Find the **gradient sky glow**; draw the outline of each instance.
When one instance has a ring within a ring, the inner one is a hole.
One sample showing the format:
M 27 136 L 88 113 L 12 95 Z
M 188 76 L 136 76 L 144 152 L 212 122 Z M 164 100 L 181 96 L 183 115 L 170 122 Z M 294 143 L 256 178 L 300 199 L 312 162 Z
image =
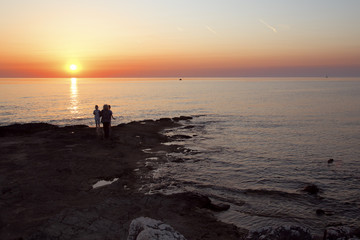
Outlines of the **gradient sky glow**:
M 360 76 L 360 0 L 304 0 L 300 1 L 278 0 L 259 0 L 255 1 L 241 0 L 150 0 L 103 0 L 64 0 L 60 1 L 38 0 L 13 0 L 0 2 L 0 77 L 197 77 L 292 76 Z M 70 64 L 76 64 L 78 68 L 75 75 L 69 69 Z

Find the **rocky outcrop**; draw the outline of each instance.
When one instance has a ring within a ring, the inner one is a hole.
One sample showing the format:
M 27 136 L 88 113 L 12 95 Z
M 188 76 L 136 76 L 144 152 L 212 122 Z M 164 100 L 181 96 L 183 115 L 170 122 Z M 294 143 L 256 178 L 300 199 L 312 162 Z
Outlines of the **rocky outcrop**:
M 75 125 L 65 126 L 62 128 L 67 129 L 72 129 L 70 130 L 75 129 L 89 128 L 89 126 L 85 125 L 80 125 L 82 124 L 78 125 Z
M 274 228 L 270 227 L 264 228 L 250 232 L 245 240 L 291 240 L 321 240 L 319 239 L 326 240 L 360 240 L 360 228 L 353 228 L 346 226 L 335 226 L 326 228 L 324 232 L 323 236 L 312 236 L 307 228 L 300 227 L 296 226 L 279 226 L 281 227 Z
M 320 189 L 314 184 L 311 184 L 307 186 L 302 190 L 305 192 L 306 192 L 310 194 L 315 194 L 319 193 Z
M 168 122 L 168 123 L 172 122 L 172 119 L 170 118 L 161 118 L 158 120 L 156 121 L 163 122 Z
M 325 214 L 325 211 L 321 209 L 317 209 L 316 212 L 316 214 L 320 216 Z
M 57 126 L 46 123 L 27 123 L 25 124 L 15 124 L 7 126 L 4 126 L 0 127 L 0 137 L 11 135 L 22 135 L 31 134 L 42 131 L 55 129 L 59 127 Z
M 193 119 L 193 117 L 187 116 L 181 116 L 179 117 L 174 117 L 172 120 L 176 122 L 179 121 L 189 120 Z
M 180 140 L 191 139 L 192 137 L 187 135 L 179 134 L 175 135 L 174 135 L 169 138 L 172 140 Z
M 190 192 L 186 192 L 184 193 L 180 193 L 174 194 L 169 197 L 173 198 L 180 199 L 185 201 L 191 203 L 190 207 L 204 208 L 207 209 L 218 212 L 228 210 L 230 207 L 230 205 L 221 203 L 217 204 L 215 204 L 211 201 L 209 197 Z
M 324 236 L 324 240 L 339 240 L 346 239 L 355 240 L 359 240 L 360 238 L 360 228 L 356 229 L 353 229 L 349 227 L 343 226 L 337 226 L 335 227 L 328 227 L 325 231 Z
M 178 148 L 161 143 L 169 141 L 169 137 L 162 134 L 163 129 L 181 127 L 181 125 L 171 120 L 155 121 L 141 121 L 112 126 L 112 138 L 105 142 L 97 138 L 96 129 L 80 125 L 63 127 L 46 124 L 29 124 L 0 127 L 0 166 L 1 185 L 0 190 L 0 240 L 11 240 L 17 239 L 32 240 L 104 239 L 111 240 L 127 239 L 130 222 L 140 216 L 145 216 L 161 220 L 173 227 L 188 239 L 199 239 L 216 240 L 220 239 L 233 240 L 243 239 L 247 234 L 248 230 L 218 221 L 209 209 L 216 210 L 227 209 L 229 205 L 215 205 L 208 197 L 190 193 L 176 194 L 172 196 L 157 194 L 150 195 L 139 193 L 139 188 L 150 181 L 147 177 L 152 166 L 146 164 L 153 158 L 160 158 L 152 161 L 162 161 L 163 154 L 171 153 Z M 93 188 L 93 184 L 100 179 L 110 180 L 115 178 L 119 180 L 103 187 Z M 143 151 L 151 148 L 150 152 Z
M 334 159 L 329 159 L 328 162 L 329 164 L 334 162 Z
M 279 226 L 281 227 L 273 228 L 269 227 L 254 231 L 249 233 L 248 238 L 247 236 L 246 240 L 290 240 L 288 239 L 295 240 L 312 240 L 312 237 L 308 229 L 303 228 L 295 226 Z
M 111 219 L 100 216 L 101 212 L 106 210 L 112 204 L 110 203 L 104 202 L 95 207 L 83 209 L 67 209 L 55 216 L 50 218 L 46 223 L 28 237 L 23 238 L 26 240 L 39 240 L 62 239 L 103 239 L 106 235 L 106 239 L 118 239 L 121 235 L 122 227 L 120 223 Z
M 140 217 L 133 220 L 130 225 L 129 231 L 129 235 L 127 240 L 146 240 L 150 239 L 165 240 L 186 240 L 186 238 L 170 226 L 158 220 L 153 219 L 146 217 Z

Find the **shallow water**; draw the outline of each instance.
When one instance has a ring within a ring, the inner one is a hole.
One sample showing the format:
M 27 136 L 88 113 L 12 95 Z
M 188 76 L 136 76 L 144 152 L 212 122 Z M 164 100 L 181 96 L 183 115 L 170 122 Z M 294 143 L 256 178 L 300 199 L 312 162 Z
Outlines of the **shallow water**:
M 167 180 L 161 182 L 170 193 L 178 188 L 196 191 L 212 196 L 215 200 L 231 204 L 231 210 L 218 214 L 220 219 L 254 230 L 262 227 L 288 224 L 306 226 L 315 233 L 321 234 L 326 226 L 339 224 L 359 226 L 360 222 L 360 182 L 359 140 L 356 135 L 340 142 L 330 141 L 311 140 L 311 136 L 321 139 L 327 139 L 314 133 L 310 135 L 292 132 L 284 127 L 269 131 L 268 127 L 255 127 L 254 131 L 249 125 L 258 125 L 255 121 L 251 124 L 243 124 L 239 121 L 235 121 L 239 128 L 235 131 L 227 121 L 215 121 L 213 117 L 206 116 L 192 120 L 190 124 L 196 126 L 190 130 L 178 129 L 182 134 L 197 135 L 192 139 L 183 141 L 183 145 L 195 151 L 182 154 L 174 154 L 176 158 L 184 158 L 184 163 L 167 163 L 161 171 Z M 313 183 L 322 190 L 318 195 L 310 195 L 301 190 L 306 186 Z M 319 216 L 315 213 L 317 209 L 325 210 L 325 215 Z M 328 158 L 335 158 L 334 163 L 328 164 Z M 340 131 L 331 127 L 332 131 Z M 329 134 L 327 130 L 322 133 Z
M 220 219 L 251 229 L 267 226 L 290 224 L 306 226 L 316 233 L 320 233 L 327 225 L 342 224 L 360 226 L 360 79 L 334 79 L 330 81 L 315 79 L 235 79 L 190 80 L 98 79 L 2 79 L 0 101 L 1 111 L 0 124 L 5 125 L 15 122 L 32 122 L 43 121 L 59 125 L 74 124 L 94 125 L 92 114 L 94 105 L 111 104 L 116 119 L 113 124 L 137 120 L 186 115 L 198 116 L 192 120 L 184 123 L 186 128 L 182 127 L 166 134 L 186 134 L 193 138 L 175 142 L 192 150 L 184 153 L 169 155 L 169 160 L 180 157 L 184 161 L 168 162 L 155 172 L 166 193 L 182 190 L 191 190 L 205 193 L 218 201 L 231 203 L 231 210 L 219 214 Z M 307 194 L 301 191 L 309 183 L 315 183 L 322 191 L 316 196 Z M 323 209 L 326 213 L 320 216 L 316 214 L 316 209 Z M 335 159 L 331 165 L 326 161 L 331 158 Z

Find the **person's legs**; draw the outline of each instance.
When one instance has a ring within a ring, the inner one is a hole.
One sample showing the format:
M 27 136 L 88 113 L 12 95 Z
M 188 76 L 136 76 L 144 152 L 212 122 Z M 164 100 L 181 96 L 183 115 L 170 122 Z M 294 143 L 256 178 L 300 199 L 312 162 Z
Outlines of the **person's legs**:
M 103 123 L 104 135 L 105 138 L 109 138 L 109 131 L 110 123 Z
M 96 126 L 96 133 L 99 137 L 101 135 L 100 128 L 100 121 L 99 120 L 95 120 Z

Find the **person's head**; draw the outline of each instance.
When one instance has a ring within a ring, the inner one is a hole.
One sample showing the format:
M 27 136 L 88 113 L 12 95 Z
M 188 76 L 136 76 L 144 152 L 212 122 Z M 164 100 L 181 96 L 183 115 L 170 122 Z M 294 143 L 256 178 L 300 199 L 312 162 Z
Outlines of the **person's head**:
M 98 105 L 95 105 L 95 109 L 98 110 Z
M 108 105 L 109 111 L 111 109 L 111 105 Z
M 109 107 L 106 103 L 103 107 L 104 110 L 109 110 Z

